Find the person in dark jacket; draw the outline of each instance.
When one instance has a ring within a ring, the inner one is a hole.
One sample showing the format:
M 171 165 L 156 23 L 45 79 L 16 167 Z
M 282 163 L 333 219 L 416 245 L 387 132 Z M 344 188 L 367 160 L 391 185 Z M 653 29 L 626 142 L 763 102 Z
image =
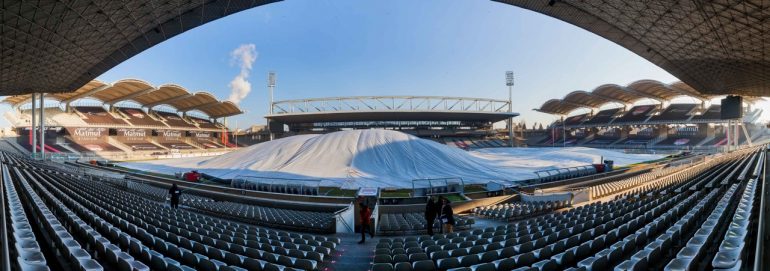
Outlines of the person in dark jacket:
M 361 202 L 359 204 L 360 209 L 359 212 L 360 220 L 361 240 L 357 243 L 362 244 L 365 242 L 365 238 L 367 231 L 373 239 L 373 234 L 370 227 L 370 223 L 372 211 L 365 203 Z
M 444 230 L 442 216 L 443 218 L 442 213 L 444 198 L 443 196 L 438 196 L 435 203 L 436 209 L 436 219 L 438 219 L 439 223 L 439 229 L 440 233 L 444 234 Z
M 441 219 L 444 227 L 443 228 L 443 233 L 445 234 L 454 232 L 453 231 L 453 227 L 455 223 L 453 210 L 451 206 L 451 204 L 448 199 L 444 198 L 443 198 L 441 202 L 442 202 L 441 213 Z
M 435 201 L 434 197 L 428 197 L 428 200 L 426 204 L 425 215 L 426 222 L 427 234 L 431 236 L 433 235 L 433 225 L 440 212 L 440 203 Z
M 169 191 L 171 207 L 175 209 L 178 207 L 179 202 L 181 195 L 181 190 L 179 190 L 176 184 L 173 184 Z

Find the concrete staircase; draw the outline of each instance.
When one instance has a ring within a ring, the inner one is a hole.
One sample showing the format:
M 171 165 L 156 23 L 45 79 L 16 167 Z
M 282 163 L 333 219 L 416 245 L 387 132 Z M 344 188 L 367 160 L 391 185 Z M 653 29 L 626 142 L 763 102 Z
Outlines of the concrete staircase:
M 206 148 L 194 140 L 193 140 L 189 138 L 186 138 L 182 141 L 184 142 L 194 147 L 195 147 L 200 150 L 205 150 Z
M 132 148 L 117 140 L 111 137 L 107 137 L 107 143 L 120 149 L 128 154 L 132 154 L 133 152 Z
M 594 134 L 590 134 L 590 135 L 577 142 L 576 146 L 577 145 L 579 146 L 591 141 L 592 140 L 593 140 L 595 136 Z
M 708 142 L 709 142 L 715 138 L 715 136 L 714 135 L 710 135 L 703 140 L 694 146 L 697 147 L 701 147 Z
M 79 154 L 81 153 L 69 146 L 71 145 L 68 144 L 56 144 L 57 147 L 60 147 L 64 149 L 69 152 L 73 153 L 74 154 Z
M 660 135 L 651 141 L 649 145 L 652 146 L 654 146 L 660 142 L 666 139 L 667 138 L 667 134 L 663 134 L 665 135 Z
M 150 143 L 157 146 L 162 149 L 168 151 L 169 149 L 163 145 L 157 142 L 155 139 L 149 138 L 148 141 Z
M 628 136 L 621 136 L 619 139 L 609 144 L 610 146 L 614 146 L 614 145 L 623 141 L 628 138 L 626 137 Z

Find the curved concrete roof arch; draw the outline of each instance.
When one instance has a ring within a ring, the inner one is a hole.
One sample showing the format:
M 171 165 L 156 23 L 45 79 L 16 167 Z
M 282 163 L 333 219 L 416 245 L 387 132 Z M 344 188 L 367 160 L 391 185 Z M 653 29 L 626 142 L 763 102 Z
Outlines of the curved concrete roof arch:
M 5 1 L 1 11 L 4 19 L 0 57 L 0 95 L 14 95 L 35 92 L 57 93 L 75 91 L 104 72 L 133 56 L 163 41 L 201 25 L 243 10 L 275 2 L 278 0 L 230 1 L 167 1 L 133 0 L 123 1 L 94 0 L 73 2 L 51 1 Z M 752 96 L 770 96 L 770 46 L 765 45 L 770 42 L 770 21 L 764 19 L 770 7 L 758 0 L 716 1 L 685 0 L 681 1 L 654 0 L 649 1 L 599 0 L 592 1 L 496 0 L 500 2 L 542 13 L 585 29 L 620 45 L 661 67 L 704 95 L 733 94 Z M 54 28 L 50 22 L 58 22 Z

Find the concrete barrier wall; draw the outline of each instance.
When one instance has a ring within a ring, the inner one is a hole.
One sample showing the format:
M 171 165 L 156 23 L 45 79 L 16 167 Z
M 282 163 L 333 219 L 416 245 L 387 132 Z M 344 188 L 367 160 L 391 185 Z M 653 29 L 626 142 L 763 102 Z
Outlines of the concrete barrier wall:
M 575 204 L 589 201 L 593 198 L 590 192 L 592 190 L 588 189 L 583 189 L 581 190 L 577 190 L 572 192 L 573 194 L 572 204 Z
M 508 200 L 514 197 L 513 195 L 506 195 L 504 196 L 492 197 L 480 199 L 457 202 L 453 202 L 452 205 L 453 210 L 456 214 L 466 212 L 476 207 L 494 204 Z M 378 205 L 380 214 L 393 213 L 416 212 L 425 212 L 425 203 L 421 203 L 419 204 L 393 205 Z
M 528 202 L 533 202 L 556 201 L 572 201 L 573 197 L 573 192 L 562 192 L 560 193 L 550 193 L 530 195 L 528 194 L 521 194 L 521 201 Z
M 338 213 L 335 217 L 335 223 L 336 233 L 351 233 L 355 232 L 355 209 L 352 203 L 351 203 L 348 208 Z
M 116 168 L 104 167 L 97 167 L 86 164 L 79 163 L 74 165 L 85 167 L 122 173 L 130 179 L 141 182 L 149 183 L 162 188 L 169 188 L 173 184 L 177 184 L 182 189 L 187 189 L 200 195 L 205 196 L 214 196 L 216 197 L 229 196 L 228 200 L 239 202 L 254 203 L 258 203 L 264 206 L 285 206 L 289 201 L 293 204 L 305 205 L 313 209 L 317 208 L 313 206 L 320 206 L 325 209 L 322 205 L 332 206 L 336 206 L 335 209 L 339 209 L 339 206 L 345 206 L 353 201 L 354 197 L 340 197 L 297 195 L 248 190 L 212 185 L 196 183 L 191 183 L 186 181 L 144 174 L 130 172 Z
M 473 200 L 464 202 L 456 203 L 457 204 L 452 206 L 455 213 L 463 213 L 471 210 L 477 207 L 491 205 L 503 202 L 510 200 L 515 196 L 512 195 L 505 195 L 503 196 L 491 197 Z

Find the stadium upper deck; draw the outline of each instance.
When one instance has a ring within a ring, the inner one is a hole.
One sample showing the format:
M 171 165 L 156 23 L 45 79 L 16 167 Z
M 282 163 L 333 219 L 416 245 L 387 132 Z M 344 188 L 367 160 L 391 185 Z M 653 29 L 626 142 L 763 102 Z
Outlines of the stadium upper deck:
M 290 100 L 273 102 L 273 114 L 265 116 L 274 122 L 288 125 L 290 132 L 319 132 L 346 129 L 392 128 L 422 136 L 452 136 L 464 132 L 491 130 L 492 123 L 517 116 L 519 113 L 509 112 L 509 101 L 480 98 L 426 96 L 368 96 L 364 97 L 342 97 Z
M 45 95 L 45 150 L 50 153 L 91 153 L 111 156 L 124 155 L 166 155 L 173 152 L 195 153 L 217 151 L 236 145 L 229 143 L 227 128 L 216 120 L 240 113 L 241 109 L 227 101 L 220 101 L 206 92 L 191 93 L 182 87 L 169 84 L 154 87 L 141 80 L 126 79 L 110 84 L 94 81 L 72 93 L 51 94 Z M 17 143 L 26 149 L 31 150 L 33 140 L 31 134 L 32 115 L 30 95 L 7 97 L 3 102 L 12 105 L 15 110 L 4 113 L 4 117 L 9 121 L 19 135 Z M 94 105 L 93 100 L 99 101 Z
M 701 94 L 685 84 L 678 82 L 669 85 L 651 80 L 640 80 L 625 86 L 609 84 L 598 87 L 591 92 L 577 91 L 568 94 L 562 99 L 553 99 L 546 102 L 539 108 L 534 110 L 561 116 L 561 118 L 550 125 L 548 130 L 530 131 L 527 141 L 529 145 L 558 145 L 624 148 L 670 148 L 717 147 L 726 145 L 728 128 L 724 127 L 729 120 L 721 119 L 721 105 L 707 105 L 715 96 Z M 750 105 L 761 98 L 743 97 L 748 106 L 744 107 L 744 116 L 742 120 L 738 120 L 749 128 L 740 135 L 738 142 L 742 144 L 765 137 L 766 130 L 759 125 L 752 125 L 762 113 L 762 109 L 752 109 Z M 674 99 L 683 96 L 691 97 L 701 103 L 670 103 Z M 633 104 L 645 99 L 657 102 L 650 104 Z M 579 109 L 588 109 L 588 113 L 569 115 Z M 612 103 L 621 105 L 615 108 L 608 108 L 604 106 Z

